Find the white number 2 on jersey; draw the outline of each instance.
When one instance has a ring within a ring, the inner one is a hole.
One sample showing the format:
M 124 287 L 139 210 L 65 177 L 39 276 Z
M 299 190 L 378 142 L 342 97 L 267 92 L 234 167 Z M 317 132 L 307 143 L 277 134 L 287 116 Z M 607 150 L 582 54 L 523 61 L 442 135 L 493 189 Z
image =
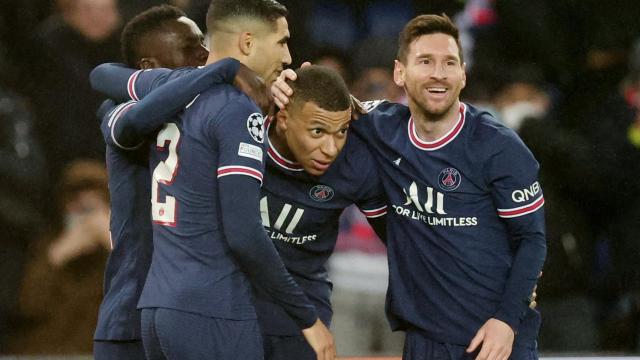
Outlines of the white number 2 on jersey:
M 157 136 L 156 145 L 158 149 L 164 150 L 168 147 L 169 152 L 166 160 L 159 163 L 153 171 L 152 182 L 152 196 L 151 200 L 152 206 L 152 218 L 153 222 L 169 226 L 176 226 L 176 198 L 167 195 L 164 202 L 159 202 L 159 183 L 170 185 L 173 181 L 176 175 L 178 167 L 178 157 L 176 149 L 180 138 L 180 132 L 175 123 L 167 123 Z

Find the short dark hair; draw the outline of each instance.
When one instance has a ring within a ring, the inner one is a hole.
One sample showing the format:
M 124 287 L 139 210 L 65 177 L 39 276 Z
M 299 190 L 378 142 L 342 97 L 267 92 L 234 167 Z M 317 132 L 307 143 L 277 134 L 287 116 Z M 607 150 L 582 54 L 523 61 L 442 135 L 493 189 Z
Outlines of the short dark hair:
M 270 24 L 275 25 L 276 20 L 280 18 L 288 16 L 288 11 L 286 7 L 275 0 L 212 0 L 208 9 L 206 21 L 208 31 L 215 31 L 219 22 L 239 17 L 244 17 L 257 19 Z
M 297 78 L 295 81 L 287 81 L 293 91 L 293 95 L 289 100 L 294 104 L 302 104 L 308 102 L 313 102 L 321 108 L 328 111 L 341 111 L 346 110 L 351 107 L 350 93 L 345 82 L 337 72 L 326 67 L 315 65 L 311 65 L 296 70 Z
M 459 38 L 459 30 L 450 18 L 444 14 L 442 16 L 429 14 L 431 15 L 419 15 L 407 23 L 399 35 L 397 59 L 402 62 L 405 62 L 409 46 L 413 41 L 421 36 L 431 34 L 440 33 L 452 36 L 455 40 L 458 47 L 460 62 L 464 62 L 462 49 Z
M 124 62 L 129 66 L 133 68 L 138 67 L 137 63 L 140 59 L 141 55 L 139 53 L 140 43 L 146 35 L 159 30 L 167 21 L 175 20 L 187 15 L 181 10 L 175 6 L 165 5 L 161 5 L 152 7 L 136 16 L 127 23 L 122 32 L 121 39 L 121 49 Z

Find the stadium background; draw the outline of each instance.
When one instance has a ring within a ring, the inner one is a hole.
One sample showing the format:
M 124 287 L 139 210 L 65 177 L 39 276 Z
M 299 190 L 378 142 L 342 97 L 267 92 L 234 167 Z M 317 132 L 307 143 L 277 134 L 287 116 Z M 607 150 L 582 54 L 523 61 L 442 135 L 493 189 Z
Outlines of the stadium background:
M 590 353 L 640 354 L 640 276 L 637 263 L 640 246 L 640 10 L 637 1 L 557 0 L 370 0 L 283 0 L 290 10 L 291 48 L 295 66 L 307 59 L 340 70 L 354 94 L 364 100 L 384 98 L 403 103 L 403 92 L 392 83 L 391 72 L 397 34 L 405 23 L 418 13 L 447 13 L 460 26 L 469 80 L 462 99 L 489 108 L 501 120 L 518 131 L 541 163 L 546 202 L 549 256 L 538 289 L 538 302 L 544 321 L 539 344 L 543 354 Z M 2 0 L 0 10 L 0 356 L 88 354 L 100 296 L 103 266 L 108 252 L 108 202 L 103 162 L 104 150 L 94 113 L 102 98 L 90 90 L 87 77 L 93 65 L 119 59 L 118 40 L 122 24 L 138 12 L 164 1 L 68 0 Z M 333 327 L 340 355 L 399 355 L 402 337 L 389 334 L 382 312 L 386 273 L 384 250 L 356 211 L 348 211 L 343 220 L 338 250 L 331 263 L 334 282 L 335 321 Z M 207 0 L 173 0 L 204 28 Z

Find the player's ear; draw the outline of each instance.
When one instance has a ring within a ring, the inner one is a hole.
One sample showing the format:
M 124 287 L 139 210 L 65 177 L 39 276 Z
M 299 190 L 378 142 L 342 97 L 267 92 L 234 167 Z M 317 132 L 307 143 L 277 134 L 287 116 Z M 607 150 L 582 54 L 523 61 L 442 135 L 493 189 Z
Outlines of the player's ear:
M 242 54 L 246 56 L 250 55 L 252 49 L 254 45 L 255 37 L 251 32 L 241 32 L 239 35 L 238 40 L 239 44 L 239 48 Z
M 394 81 L 396 85 L 401 87 L 404 86 L 405 80 L 405 69 L 404 65 L 401 61 L 397 60 L 394 60 Z
M 462 66 L 463 75 L 462 78 L 462 87 L 463 89 L 466 85 L 466 63 L 463 63 Z
M 290 117 L 290 115 L 287 109 L 282 109 L 277 112 L 275 116 L 276 120 L 276 126 L 279 131 L 286 131 L 288 126 L 288 121 Z
M 147 57 L 140 59 L 138 62 L 138 67 L 141 69 L 149 69 L 161 67 L 158 61 L 153 57 Z

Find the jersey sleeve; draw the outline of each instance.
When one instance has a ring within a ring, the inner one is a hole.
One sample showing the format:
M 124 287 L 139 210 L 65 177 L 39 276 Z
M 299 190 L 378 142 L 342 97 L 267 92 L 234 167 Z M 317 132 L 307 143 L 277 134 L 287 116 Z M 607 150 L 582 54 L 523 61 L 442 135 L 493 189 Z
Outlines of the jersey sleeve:
M 497 152 L 491 156 L 485 169 L 485 176 L 491 192 L 498 216 L 503 219 L 507 227 L 515 253 L 514 258 L 501 303 L 494 317 L 507 323 L 516 331 L 527 310 L 532 292 L 541 271 L 546 255 L 545 225 L 543 208 L 544 200 L 542 189 L 538 181 L 539 165 L 531 153 L 520 139 L 509 130 Z
M 229 103 L 218 116 L 215 127 L 211 129 L 208 135 L 218 147 L 219 156 L 217 174 L 218 178 L 230 176 L 247 176 L 256 179 L 261 185 L 265 168 L 265 146 L 264 142 L 265 128 L 264 119 L 258 108 L 247 100 Z
M 127 111 L 136 102 L 130 101 L 121 104 L 117 104 L 112 100 L 106 100 L 100 107 L 98 111 L 98 117 L 101 118 L 101 132 L 105 143 L 109 146 L 121 148 L 114 140 L 112 132 L 113 127 L 112 127 L 114 119 L 122 116 L 122 113 Z
M 359 189 L 355 203 L 367 219 L 371 219 L 384 217 L 387 213 L 387 202 L 383 186 L 378 171 L 377 164 L 368 149 L 363 149 L 363 152 L 359 158 L 358 162 L 361 170 L 360 173 L 365 174 L 362 182 L 358 188 Z
M 387 108 L 390 103 L 386 100 L 378 100 L 361 102 L 354 97 L 352 97 L 352 102 L 354 102 L 357 110 L 359 113 L 356 120 L 352 121 L 350 124 L 350 131 L 351 131 L 358 136 L 366 143 L 374 142 L 374 119 L 378 116 L 381 109 L 379 109 L 380 105 L 384 105 L 380 108 Z
M 91 86 L 97 91 L 118 102 L 123 102 L 131 100 L 139 101 L 156 88 L 181 77 L 186 75 L 195 70 L 195 68 L 182 68 L 174 70 L 161 68 L 153 69 L 139 70 L 127 68 L 124 64 L 106 63 L 98 66 L 91 72 L 90 77 Z M 232 82 L 238 70 L 239 63 L 236 59 L 226 58 L 215 63 L 209 65 L 205 67 L 210 69 L 209 77 L 210 75 L 216 83 Z
M 127 150 L 135 149 L 144 139 L 152 134 L 168 120 L 179 112 L 200 93 L 223 80 L 233 78 L 239 67 L 238 60 L 227 59 L 202 68 L 193 70 L 174 80 L 169 82 L 153 91 L 147 96 L 138 102 L 133 101 L 129 102 L 114 114 L 113 118 L 107 123 L 110 130 L 110 136 L 108 142 L 122 149 Z
M 161 83 L 167 79 L 171 70 L 162 68 L 158 69 L 140 70 L 132 69 L 123 64 L 111 63 L 106 63 L 99 65 L 93 69 L 90 75 L 90 82 L 93 89 L 114 100 L 119 103 L 133 100 L 137 101 L 142 97 L 138 95 L 136 87 L 140 87 L 140 91 L 148 88 L 155 83 Z
M 221 214 L 225 237 L 235 257 L 253 284 L 263 287 L 283 309 L 294 319 L 301 329 L 309 328 L 318 318 L 316 310 L 296 283 L 286 269 L 273 243 L 268 237 L 262 226 L 259 207 L 260 187 L 264 171 L 264 160 L 263 144 L 265 135 L 262 115 L 258 112 L 257 107 L 244 105 L 234 102 L 225 107 L 217 120 L 217 125 L 209 135 L 217 142 L 219 153 L 217 172 Z

